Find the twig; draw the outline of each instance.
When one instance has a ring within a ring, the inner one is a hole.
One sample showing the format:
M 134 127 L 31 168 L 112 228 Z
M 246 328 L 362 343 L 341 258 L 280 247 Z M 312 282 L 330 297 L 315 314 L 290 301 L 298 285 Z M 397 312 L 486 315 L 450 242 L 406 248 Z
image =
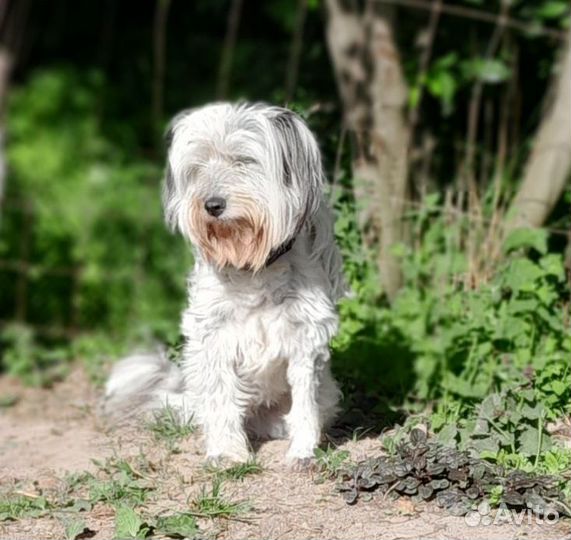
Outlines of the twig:
M 386 499 L 390 493 L 396 489 L 396 487 L 399 483 L 398 479 L 397 481 L 395 481 L 383 495 L 383 501 L 386 500 Z
M 543 415 L 542 413 L 538 419 L 538 440 L 536 453 L 534 465 L 537 467 L 539 462 L 543 440 L 542 441 L 543 435 Z
M 544 499 L 548 501 L 556 504 L 561 506 L 567 513 L 570 517 L 571 515 L 571 507 L 566 504 L 562 501 L 551 497 L 544 497 Z
M 219 99 L 223 99 L 227 96 L 232 68 L 234 49 L 235 49 L 239 25 L 241 16 L 243 0 L 233 0 L 230 7 L 227 20 L 227 28 L 223 47 L 221 60 L 219 69 L 216 94 Z
M 256 517 L 246 518 L 240 518 L 233 516 L 227 515 L 223 513 L 217 514 L 219 513 L 212 513 L 214 514 L 190 511 L 190 514 L 195 517 L 202 518 L 212 519 L 214 517 L 221 519 L 225 519 L 231 521 L 235 521 L 250 524 L 260 519 L 260 518 Z
M 152 109 L 152 121 L 154 129 L 158 129 L 161 124 L 163 116 L 164 94 L 165 63 L 166 43 L 166 28 L 170 4 L 170 0 L 157 0 L 154 21 L 153 46 L 154 69 L 153 82 Z
M 303 38 L 304 27 L 307 11 L 307 0 L 298 0 L 295 24 L 291 45 L 285 84 L 285 99 L 286 103 L 290 102 L 294 97 L 298 78 Z
M 40 498 L 42 496 L 40 495 L 24 491 L 19 490 L 15 490 L 14 493 L 14 494 L 29 498 L 36 499 Z
M 7 11 L 8 7 L 8 0 L 0 0 L 0 32 L 4 31 L 3 30 L 3 26 Z M 1 35 L 0 33 L 0 37 L 2 37 Z
M 463 175 L 468 187 L 471 198 L 477 197 L 476 187 L 474 177 L 474 164 L 476 139 L 478 131 L 478 122 L 480 110 L 480 106 L 484 84 L 482 78 L 478 77 L 477 82 L 473 85 L 468 112 L 468 126 L 465 144 L 466 146 L 466 155 L 464 163 L 464 170 Z M 496 19 L 496 26 L 492 35 L 485 54 L 484 58 L 487 62 L 494 56 L 500 43 L 505 28 L 505 24 L 509 7 L 508 3 L 502 3 L 501 10 Z
M 409 120 L 410 128 L 410 140 L 414 142 L 414 135 L 419 117 L 419 112 L 424 90 L 424 80 L 426 76 L 432 54 L 433 46 L 442 9 L 442 0 L 432 0 L 430 16 L 427 31 L 426 43 L 421 56 L 418 77 L 418 91 L 419 93 L 417 102 L 410 112 Z
M 27 314 L 28 292 L 28 276 L 24 273 L 20 273 L 16 285 L 16 320 L 23 323 L 26 319 Z M 24 264 L 29 263 L 30 259 L 31 244 L 31 224 L 32 216 L 26 211 L 23 221 L 22 230 L 20 238 L 20 259 Z
M 442 9 L 443 14 L 487 23 L 496 24 L 497 16 L 494 14 L 480 9 L 457 5 L 443 4 Z M 520 32 L 546 36 L 557 39 L 562 41 L 566 39 L 566 33 L 553 28 L 538 26 L 531 23 L 510 17 L 505 20 L 506 27 Z M 379 3 L 392 4 L 416 9 L 427 10 L 431 10 L 431 3 L 426 0 L 372 0 Z
M 341 171 L 341 163 L 347 130 L 346 126 L 344 121 L 342 120 L 341 128 L 340 130 L 338 142 L 336 150 L 335 161 L 333 173 L 332 186 L 331 193 L 332 197 L 338 184 Z

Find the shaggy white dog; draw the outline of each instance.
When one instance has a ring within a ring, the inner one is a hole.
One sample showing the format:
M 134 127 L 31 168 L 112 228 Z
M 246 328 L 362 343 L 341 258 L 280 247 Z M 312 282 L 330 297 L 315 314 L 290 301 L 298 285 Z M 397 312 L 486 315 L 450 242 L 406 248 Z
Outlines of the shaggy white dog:
M 339 326 L 335 303 L 345 292 L 340 254 L 334 242 L 332 218 L 324 196 L 322 164 L 317 142 L 301 118 L 287 109 L 259 104 L 237 104 L 218 103 L 182 113 L 173 120 L 167 138 L 169 146 L 164 193 L 165 218 L 172 229 L 178 229 L 194 246 L 196 264 L 189 280 L 189 305 L 182 317 L 182 332 L 185 337 L 182 366 L 178 367 L 159 354 L 136 355 L 120 362 L 113 371 L 106 388 L 105 411 L 114 417 L 126 417 L 142 410 L 154 410 L 167 405 L 178 410 L 185 421 L 197 422 L 203 429 L 208 459 L 242 461 L 250 458 L 249 438 L 289 438 L 288 460 L 296 467 L 309 466 L 323 429 L 335 416 L 340 393 L 330 371 L 329 342 Z

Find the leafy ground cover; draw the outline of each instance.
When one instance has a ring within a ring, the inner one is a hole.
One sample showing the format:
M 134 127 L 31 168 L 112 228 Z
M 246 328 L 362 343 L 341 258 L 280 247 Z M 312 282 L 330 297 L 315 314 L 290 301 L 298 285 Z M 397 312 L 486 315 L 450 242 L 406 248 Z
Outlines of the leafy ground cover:
M 461 223 L 448 227 L 440 215 L 427 213 L 417 217 L 417 225 L 424 229 L 418 247 L 401 249 L 407 283 L 391 307 L 373 303 L 375 281 L 367 276 L 368 266 L 357 266 L 355 255 L 346 249 L 349 272 L 356 272 L 353 282 L 356 295 L 341 306 L 342 319 L 341 332 L 335 344 L 338 372 L 351 384 L 357 383 L 357 390 L 372 398 L 373 409 L 386 419 L 398 419 L 398 410 L 423 416 L 440 441 L 505 466 L 554 473 L 569 467 L 569 451 L 554 444 L 550 431 L 571 413 L 571 338 L 569 310 L 569 285 L 562 257 L 550 251 L 548 234 L 541 230 L 517 230 L 502 245 L 503 252 L 491 272 L 476 284 L 471 284 L 469 262 L 462 251 L 451 251 L 461 233 Z
M 24 387 L 5 377 L 0 378 L 0 392 L 8 388 L 19 396 L 19 400 L 0 415 L 0 429 L 3 435 L 0 454 L 0 534 L 5 537 L 62 538 L 229 538 L 373 538 L 396 539 L 408 536 L 411 530 L 424 538 L 454 539 L 458 538 L 515 539 L 524 535 L 549 539 L 565 539 L 571 531 L 571 522 L 562 516 L 555 522 L 541 524 L 536 519 L 478 527 L 466 517 L 455 516 L 432 501 L 413 501 L 408 497 L 391 498 L 380 489 L 360 494 L 358 504 L 347 505 L 339 494 L 333 475 L 375 456 L 391 455 L 389 438 L 385 441 L 371 434 L 351 436 L 319 452 L 317 459 L 323 470 L 310 474 L 291 473 L 284 464 L 287 441 L 274 441 L 259 446 L 256 463 L 221 470 L 205 468 L 199 434 L 184 435 L 168 426 L 169 438 L 157 440 L 156 434 L 145 426 L 127 426 L 111 433 L 100 425 L 96 415 L 97 395 L 82 370 L 75 369 L 67 379 L 50 389 Z
M 540 475 L 517 470 L 506 471 L 503 467 L 491 464 L 483 459 L 471 457 L 469 453 L 429 440 L 425 430 L 417 427 L 412 429 L 409 440 L 401 440 L 390 455 L 370 458 L 359 464 L 337 469 L 334 476 L 341 479 L 338 488 L 347 504 L 355 504 L 361 494 L 368 494 L 379 489 L 385 496 L 409 496 L 416 502 L 434 500 L 441 507 L 456 515 L 464 516 L 474 509 L 475 504 L 483 501 L 496 505 L 501 503 L 517 509 L 528 509 L 541 516 L 550 514 L 571 516 L 565 491 L 569 476 L 568 469 L 566 476 L 552 475 Z

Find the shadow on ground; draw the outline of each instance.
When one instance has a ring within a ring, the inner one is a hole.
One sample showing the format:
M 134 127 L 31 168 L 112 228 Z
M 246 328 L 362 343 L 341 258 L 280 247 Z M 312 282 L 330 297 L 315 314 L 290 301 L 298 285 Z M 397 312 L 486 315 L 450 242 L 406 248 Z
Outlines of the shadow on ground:
M 389 332 L 379 333 L 378 326 L 370 325 L 357 334 L 346 349 L 334 351 L 332 362 L 334 373 L 341 386 L 344 396 L 341 415 L 328 434 L 336 444 L 360 435 L 377 436 L 396 423 L 402 423 L 407 415 L 402 406 L 415 385 L 414 361 L 415 357 L 413 351 L 409 348 L 406 338 L 400 331 L 393 329 Z

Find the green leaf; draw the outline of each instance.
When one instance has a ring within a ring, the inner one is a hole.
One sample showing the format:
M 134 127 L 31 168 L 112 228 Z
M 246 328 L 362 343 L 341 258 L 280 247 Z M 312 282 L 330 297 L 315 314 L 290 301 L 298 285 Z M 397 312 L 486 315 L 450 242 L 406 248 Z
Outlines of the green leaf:
M 440 98 L 443 104 L 447 106 L 451 105 L 452 101 L 457 89 L 457 84 L 455 79 L 451 73 L 447 71 L 440 71 L 435 74 L 428 80 L 427 85 L 429 92 L 434 96 Z
M 495 84 L 503 82 L 509 78 L 511 74 L 511 70 L 501 59 L 488 59 L 479 58 L 469 61 L 465 65 L 465 70 L 466 74 L 469 79 L 478 79 L 486 83 Z
M 545 415 L 545 407 L 541 403 L 537 403 L 532 406 L 526 403 L 521 409 L 521 415 L 529 420 L 537 420 Z
M 83 519 L 77 518 L 73 518 L 68 521 L 64 522 L 65 532 L 64 533 L 67 540 L 73 540 L 82 533 L 84 532 L 85 528 L 85 523 Z
M 475 424 L 473 432 L 474 435 L 486 435 L 490 433 L 490 429 L 489 422 L 484 418 L 480 418 L 475 421 Z
M 445 378 L 442 385 L 450 392 L 459 396 L 469 398 L 482 398 L 488 393 L 489 385 L 484 382 L 473 383 L 455 375 L 449 372 L 445 374 Z
M 150 529 L 143 521 L 136 511 L 130 507 L 123 505 L 116 509 L 115 524 L 115 535 L 117 539 L 144 539 L 149 534 Z
M 539 17 L 545 19 L 559 19 L 569 12 L 569 3 L 564 0 L 549 0 L 542 5 L 536 12 Z
M 448 424 L 438 433 L 437 437 L 440 443 L 446 446 L 456 446 L 456 440 L 458 433 L 457 427 L 453 424 Z
M 543 255 L 547 252 L 547 232 L 543 229 L 520 228 L 510 233 L 504 242 L 503 249 L 506 254 L 519 249 L 533 248 L 534 249 Z
M 524 258 L 519 258 L 512 261 L 509 265 L 503 277 L 503 281 L 504 285 L 510 288 L 513 292 L 524 291 L 532 291 L 536 284 L 536 281 L 543 275 L 543 271 L 536 264 L 529 260 Z
M 510 315 L 515 315 L 528 313 L 532 313 L 536 311 L 539 305 L 539 301 L 534 298 L 529 299 L 513 299 L 509 304 L 509 309 L 508 311 Z
M 503 411 L 503 402 L 502 398 L 499 393 L 494 393 L 485 398 L 480 405 L 479 411 L 481 416 L 485 419 L 492 419 L 496 417 L 499 412 Z
M 530 426 L 526 426 L 525 428 L 519 436 L 518 441 L 519 442 L 518 451 L 527 456 L 533 456 L 540 452 L 548 451 L 552 446 L 551 438 L 545 433 L 541 433 L 541 447 L 539 447 L 540 439 L 540 433 L 536 427 Z
M 188 513 L 182 513 L 158 518 L 156 524 L 154 532 L 166 536 L 174 538 L 193 538 L 198 535 L 199 529 L 195 517 Z
M 550 382 L 550 387 L 551 389 L 556 395 L 561 396 L 568 390 L 568 384 L 567 386 L 564 382 L 557 380 Z
M 447 420 L 447 415 L 441 412 L 442 411 L 437 411 L 432 414 L 430 418 L 431 422 L 431 429 L 436 432 L 437 432 L 446 424 Z
M 489 453 L 496 454 L 500 449 L 500 441 L 498 436 L 492 435 L 491 436 L 480 438 L 472 438 L 469 443 L 468 446 L 476 450 L 480 454 L 484 452 Z
M 563 257 L 559 254 L 550 253 L 541 258 L 539 262 L 540 267 L 544 270 L 547 275 L 551 275 L 556 277 L 558 282 L 565 282 L 566 277 L 564 264 Z

